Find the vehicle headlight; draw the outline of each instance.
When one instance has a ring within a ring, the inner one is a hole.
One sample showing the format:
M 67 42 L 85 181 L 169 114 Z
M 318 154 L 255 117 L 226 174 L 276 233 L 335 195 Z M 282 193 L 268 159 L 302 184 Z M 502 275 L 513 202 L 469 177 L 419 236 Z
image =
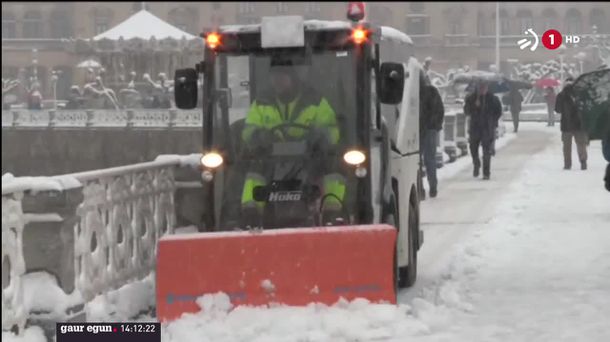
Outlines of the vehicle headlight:
M 351 150 L 347 152 L 346 152 L 343 157 L 345 162 L 351 165 L 359 165 L 363 163 L 366 159 L 366 157 L 364 153 L 360 151 L 356 150 Z
M 211 169 L 219 167 L 223 162 L 223 157 L 219 154 L 215 152 L 211 152 L 204 154 L 201 159 L 201 164 L 208 168 L 212 168 Z

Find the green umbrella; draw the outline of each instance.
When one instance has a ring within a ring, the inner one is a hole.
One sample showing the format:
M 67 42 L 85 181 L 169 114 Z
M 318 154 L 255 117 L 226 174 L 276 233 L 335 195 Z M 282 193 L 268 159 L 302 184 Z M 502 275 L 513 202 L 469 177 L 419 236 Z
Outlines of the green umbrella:
M 574 94 L 576 103 L 583 119 L 584 127 L 587 131 L 591 140 L 603 139 L 605 138 L 610 139 L 610 68 L 597 70 L 580 75 L 574 83 Z

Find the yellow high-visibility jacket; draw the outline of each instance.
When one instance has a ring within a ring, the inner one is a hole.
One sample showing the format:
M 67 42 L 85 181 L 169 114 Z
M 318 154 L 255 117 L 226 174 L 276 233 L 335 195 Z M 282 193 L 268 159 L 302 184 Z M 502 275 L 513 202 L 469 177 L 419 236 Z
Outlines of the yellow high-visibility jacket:
M 286 123 L 291 123 L 328 129 L 329 139 L 332 144 L 336 144 L 339 141 L 340 135 L 335 112 L 325 98 L 320 95 L 312 88 L 309 88 L 304 91 L 291 102 L 287 104 L 282 103 L 272 95 L 261 96 L 253 102 L 247 115 L 245 123 L 245 127 L 242 133 L 242 138 L 244 142 L 249 143 L 255 130 L 261 128 L 270 129 L 276 126 Z M 303 129 L 295 128 L 291 128 L 286 131 L 293 138 L 301 138 L 305 133 Z

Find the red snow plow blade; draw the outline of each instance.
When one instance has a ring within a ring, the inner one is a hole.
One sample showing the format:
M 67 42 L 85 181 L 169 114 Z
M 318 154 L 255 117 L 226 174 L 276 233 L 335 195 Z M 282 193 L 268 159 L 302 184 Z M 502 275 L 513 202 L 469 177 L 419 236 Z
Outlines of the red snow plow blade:
M 192 313 L 201 311 L 195 300 L 202 295 L 223 292 L 229 296 L 233 305 L 261 305 L 272 303 L 300 306 L 315 302 L 332 305 L 342 297 L 348 300 L 360 297 L 371 301 L 396 303 L 394 280 L 394 252 L 397 232 L 394 227 L 387 225 L 352 226 L 269 230 L 257 233 L 245 232 L 216 232 L 166 236 L 159 241 L 156 280 L 157 319 L 162 322 L 177 319 L 184 313 Z

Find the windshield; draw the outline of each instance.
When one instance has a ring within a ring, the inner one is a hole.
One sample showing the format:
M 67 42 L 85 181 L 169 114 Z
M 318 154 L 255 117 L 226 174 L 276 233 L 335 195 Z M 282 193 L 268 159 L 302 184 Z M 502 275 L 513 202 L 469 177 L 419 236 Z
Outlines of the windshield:
M 244 55 L 219 53 L 215 65 L 216 103 L 214 117 L 214 145 L 219 146 L 227 162 L 222 172 L 223 180 L 216 183 L 217 203 L 221 203 L 220 213 L 220 225 L 227 228 L 251 226 L 269 228 L 344 224 L 353 222 L 353 194 L 348 190 L 350 184 L 356 182 L 354 175 L 356 167 L 345 163 L 342 155 L 356 143 L 356 58 L 350 50 L 311 52 L 305 55 L 304 50 L 270 50 L 261 53 Z

